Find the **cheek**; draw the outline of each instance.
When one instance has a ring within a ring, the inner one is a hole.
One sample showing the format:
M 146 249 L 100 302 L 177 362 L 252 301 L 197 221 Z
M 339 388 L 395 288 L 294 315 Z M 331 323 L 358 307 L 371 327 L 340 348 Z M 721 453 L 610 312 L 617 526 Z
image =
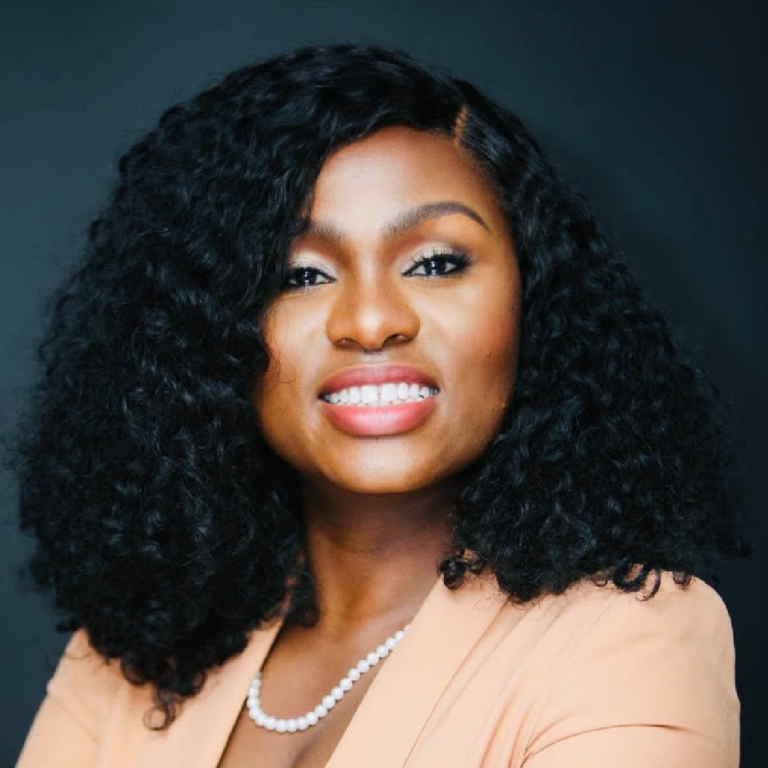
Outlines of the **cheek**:
M 455 338 L 455 349 L 461 351 L 456 368 L 460 377 L 458 382 L 460 390 L 472 405 L 474 418 L 490 429 L 498 428 L 511 398 L 517 374 L 521 312 L 519 290 L 515 282 L 507 290 L 494 295 L 491 291 L 484 293 L 487 299 L 482 306 L 482 311 L 472 315 L 470 320 L 462 327 L 459 338 Z
M 289 326 L 281 321 L 281 317 L 270 317 L 265 323 L 263 330 L 264 339 L 270 354 L 270 359 L 267 369 L 254 387 L 252 399 L 258 424 L 269 441 L 277 426 L 289 421 L 294 410 L 290 405 L 297 402 L 300 370 L 298 364 L 299 360 L 292 351 L 300 345 L 300 340 L 294 338 Z
M 263 324 L 263 337 L 270 354 L 270 360 L 265 373 L 253 387 L 252 400 L 257 425 L 268 445 L 288 463 L 301 471 L 312 469 L 312 454 L 323 447 L 318 432 L 318 414 L 314 404 L 317 371 L 321 370 L 323 345 L 318 337 L 322 330 L 315 321 L 319 313 L 316 308 L 299 313 L 294 306 L 277 306 Z

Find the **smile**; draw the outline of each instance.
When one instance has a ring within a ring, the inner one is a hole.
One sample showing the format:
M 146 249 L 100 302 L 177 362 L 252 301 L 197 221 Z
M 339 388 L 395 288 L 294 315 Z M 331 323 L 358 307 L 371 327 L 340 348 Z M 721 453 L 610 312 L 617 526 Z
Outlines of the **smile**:
M 379 386 L 371 385 L 353 386 L 322 395 L 321 399 L 331 404 L 339 406 L 374 407 L 378 408 L 402 404 L 420 402 L 437 394 L 439 390 L 435 388 L 408 382 L 390 382 Z

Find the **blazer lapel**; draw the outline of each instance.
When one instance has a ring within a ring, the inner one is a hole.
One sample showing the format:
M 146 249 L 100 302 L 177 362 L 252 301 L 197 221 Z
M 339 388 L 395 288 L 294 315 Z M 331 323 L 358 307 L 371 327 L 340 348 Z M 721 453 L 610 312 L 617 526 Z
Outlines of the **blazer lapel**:
M 142 763 L 160 768 L 177 765 L 187 768 L 216 768 L 244 702 L 252 679 L 261 666 L 282 624 L 282 619 L 277 619 L 268 626 L 252 633 L 248 645 L 241 654 L 229 660 L 222 668 L 209 672 L 203 688 L 184 708 L 163 739 L 155 743 L 157 749 L 153 759 Z
M 404 765 L 430 715 L 457 669 L 506 602 L 492 574 L 485 574 L 479 577 L 470 576 L 457 591 L 447 589 L 440 578 L 427 597 L 411 623 L 406 637 L 385 664 L 371 685 L 325 768 L 394 768 Z

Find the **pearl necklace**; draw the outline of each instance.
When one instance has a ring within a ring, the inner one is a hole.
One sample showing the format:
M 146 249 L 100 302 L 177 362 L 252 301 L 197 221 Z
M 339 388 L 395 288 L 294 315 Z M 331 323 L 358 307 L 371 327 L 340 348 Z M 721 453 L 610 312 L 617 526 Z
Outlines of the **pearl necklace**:
M 269 716 L 261 709 L 259 698 L 261 683 L 261 671 L 257 672 L 251 684 L 246 700 L 249 716 L 256 725 L 280 733 L 293 733 L 304 730 L 317 724 L 344 696 L 361 677 L 382 660 L 401 642 L 409 626 L 407 625 L 391 636 L 354 666 L 322 700 L 320 704 L 300 717 L 287 719 Z

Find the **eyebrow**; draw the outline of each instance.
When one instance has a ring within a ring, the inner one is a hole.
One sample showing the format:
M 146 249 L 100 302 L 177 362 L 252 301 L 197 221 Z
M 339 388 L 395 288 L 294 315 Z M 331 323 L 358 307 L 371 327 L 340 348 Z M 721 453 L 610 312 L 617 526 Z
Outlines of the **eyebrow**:
M 440 201 L 423 204 L 402 213 L 397 216 L 384 227 L 384 236 L 392 238 L 417 225 L 429 220 L 455 214 L 464 215 L 479 224 L 490 232 L 490 228 L 483 218 L 472 208 L 457 201 Z M 302 236 L 314 236 L 333 241 L 340 241 L 346 238 L 344 233 L 331 224 L 320 222 L 316 222 L 306 217 L 298 234 Z

